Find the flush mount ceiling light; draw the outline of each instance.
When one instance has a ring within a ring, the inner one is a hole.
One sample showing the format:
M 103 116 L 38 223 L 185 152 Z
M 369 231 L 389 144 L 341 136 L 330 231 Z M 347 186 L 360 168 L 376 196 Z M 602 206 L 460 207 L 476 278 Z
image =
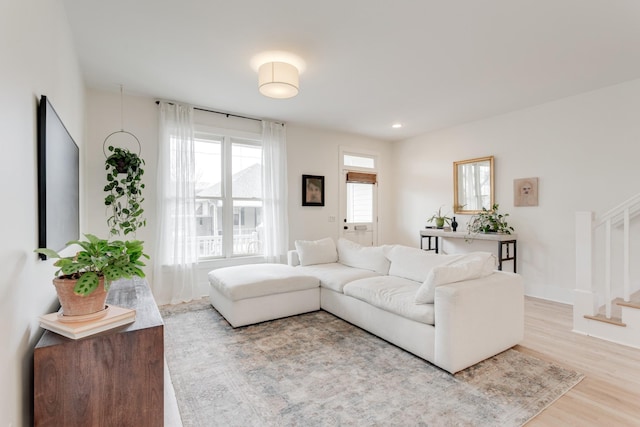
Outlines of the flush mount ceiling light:
M 261 65 L 258 70 L 259 84 L 259 89 L 260 93 L 268 97 L 282 99 L 290 98 L 297 95 L 299 91 L 299 71 L 295 66 L 289 63 L 277 61 L 275 62 L 268 62 Z
M 285 51 L 272 50 L 270 51 L 264 51 L 253 56 L 250 61 L 252 69 L 257 72 L 259 76 L 259 89 L 262 94 L 269 97 L 282 99 L 292 97 L 297 95 L 299 90 L 299 75 L 303 74 L 306 68 L 306 64 L 304 60 L 295 54 Z

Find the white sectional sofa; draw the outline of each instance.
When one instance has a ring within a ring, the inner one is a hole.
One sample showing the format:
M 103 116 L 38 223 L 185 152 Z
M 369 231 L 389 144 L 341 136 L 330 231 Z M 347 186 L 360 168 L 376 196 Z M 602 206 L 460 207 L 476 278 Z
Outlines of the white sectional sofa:
M 277 264 L 256 264 L 218 269 L 209 273 L 211 304 L 235 327 L 323 309 L 388 341 L 452 373 L 457 372 L 512 347 L 522 340 L 524 327 L 524 291 L 520 275 L 495 270 L 496 258 L 489 253 L 480 252 L 454 255 L 438 255 L 415 248 L 398 245 L 363 247 L 342 238 L 335 244 L 331 238 L 314 241 L 295 241 L 296 249 L 288 254 L 289 266 Z
M 338 241 L 337 247 L 330 238 L 317 241 L 296 241 L 296 251 L 289 251 L 289 264 L 320 280 L 320 307 L 325 310 L 390 342 L 450 372 L 455 373 L 514 346 L 523 339 L 524 323 L 524 290 L 521 277 L 516 274 L 494 270 L 496 261 L 492 254 L 480 252 L 454 255 L 439 255 L 406 246 L 363 247 L 344 239 Z

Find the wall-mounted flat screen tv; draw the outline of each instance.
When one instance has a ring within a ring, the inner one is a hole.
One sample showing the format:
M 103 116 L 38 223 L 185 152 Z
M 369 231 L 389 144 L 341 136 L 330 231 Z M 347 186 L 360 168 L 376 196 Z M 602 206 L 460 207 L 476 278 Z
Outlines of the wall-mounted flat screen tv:
M 58 251 L 64 249 L 69 241 L 79 239 L 79 149 L 47 97 L 43 95 L 40 100 L 38 111 L 38 165 L 39 247 L 52 249 Z

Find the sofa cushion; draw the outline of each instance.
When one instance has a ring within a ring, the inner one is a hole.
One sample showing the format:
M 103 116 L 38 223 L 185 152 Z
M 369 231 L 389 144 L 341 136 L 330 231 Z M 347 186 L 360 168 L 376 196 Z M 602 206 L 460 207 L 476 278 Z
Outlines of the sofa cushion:
M 359 269 L 347 266 L 340 263 L 330 263 L 326 264 L 319 264 L 301 267 L 297 267 L 305 274 L 312 275 L 320 280 L 320 286 L 342 293 L 345 285 L 354 280 L 370 277 L 378 276 L 379 274 L 369 270 Z
M 492 274 L 496 266 L 496 259 L 493 254 L 486 252 L 472 252 L 446 265 L 435 266 L 429 273 L 426 279 L 416 292 L 414 301 L 418 304 L 430 304 L 434 302 L 436 287 L 452 283 L 484 277 Z
M 385 247 L 385 254 L 391 263 L 388 274 L 394 276 L 406 278 L 421 283 L 425 281 L 429 272 L 436 266 L 449 263 L 461 257 L 461 254 L 451 255 L 437 254 L 419 249 L 400 245 Z
M 420 284 L 407 279 L 394 276 L 378 276 L 374 277 L 356 280 L 349 283 L 344 286 L 344 294 L 363 301 L 381 309 L 418 322 L 434 325 L 434 308 L 433 304 L 415 304 L 414 299 L 416 291 Z
M 300 265 L 304 266 L 311 265 L 337 262 L 338 256 L 334 241 L 330 237 L 313 241 L 297 240 L 294 242 L 300 261 Z
M 347 266 L 373 271 L 385 275 L 389 273 L 390 262 L 384 253 L 382 246 L 367 247 L 344 238 L 340 238 L 337 243 L 338 261 Z
M 320 285 L 317 278 L 305 274 L 297 268 L 282 264 L 248 264 L 221 268 L 210 271 L 208 275 L 210 285 L 232 301 L 236 301 L 244 299 L 316 288 Z

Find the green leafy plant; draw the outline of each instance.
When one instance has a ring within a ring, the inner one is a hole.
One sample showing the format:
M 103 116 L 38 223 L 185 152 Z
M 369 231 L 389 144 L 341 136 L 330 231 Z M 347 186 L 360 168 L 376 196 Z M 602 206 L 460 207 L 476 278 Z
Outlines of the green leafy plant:
M 444 216 L 441 212 L 442 206 L 431 216 L 431 217 L 426 220 L 429 222 L 435 222 L 437 228 L 443 228 L 445 224 L 449 225 L 452 219 L 445 214 Z
M 109 241 L 98 238 L 91 234 L 85 234 L 86 240 L 70 241 L 68 245 L 76 244 L 83 248 L 73 256 L 62 257 L 54 250 L 43 248 L 36 249 L 35 252 L 57 260 L 53 265 L 60 268 L 55 272 L 55 276 L 64 279 L 78 280 L 74 290 L 74 294 L 86 296 L 91 293 L 98 287 L 100 277 L 105 277 L 104 286 L 107 291 L 112 281 L 123 278 L 140 277 L 146 277 L 141 268 L 146 265 L 139 259 L 143 257 L 149 259 L 148 255 L 143 252 L 143 242 L 138 240 L 128 241 Z
M 509 216 L 509 213 L 502 214 L 498 212 L 499 204 L 494 204 L 490 210 L 483 207 L 482 211 L 472 217 L 468 224 L 468 234 L 479 233 L 489 233 L 493 232 L 497 233 L 510 234 L 514 231 L 513 227 L 509 226 L 505 218 Z
M 103 191 L 110 193 L 105 197 L 104 204 L 111 209 L 111 215 L 107 220 L 111 235 L 116 235 L 122 232 L 126 235 L 146 225 L 146 220 L 142 215 L 144 211 L 141 205 L 144 200 L 142 196 L 142 191 L 145 187 L 142 178 L 144 171 L 142 167 L 145 163 L 142 158 L 126 149 L 109 146 L 108 149 L 112 154 L 106 159 L 105 166 L 107 173 L 107 184 Z

